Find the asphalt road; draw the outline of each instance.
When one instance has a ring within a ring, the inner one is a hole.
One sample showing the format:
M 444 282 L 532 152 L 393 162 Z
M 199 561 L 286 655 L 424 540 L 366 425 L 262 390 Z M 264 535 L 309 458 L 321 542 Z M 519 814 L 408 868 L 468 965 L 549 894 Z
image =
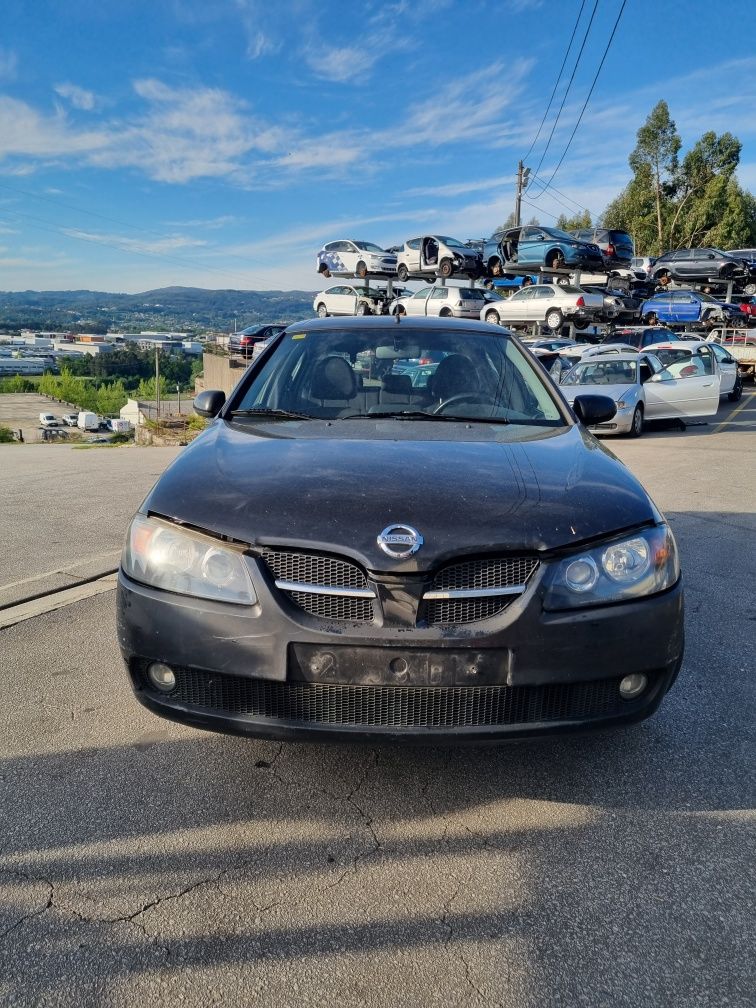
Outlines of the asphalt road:
M 678 684 L 654 719 L 616 733 L 470 749 L 363 748 L 245 741 L 172 725 L 139 708 L 129 693 L 115 643 L 112 591 L 0 630 L 0 1006 L 205 1005 L 479 1006 L 744 1006 L 753 1004 L 754 972 L 754 592 L 756 396 L 751 388 L 741 405 L 723 407 L 717 424 L 610 442 L 668 514 L 680 546 L 687 585 L 687 656 Z M 11 446 L 0 450 L 4 476 L 0 516 L 6 535 L 7 487 L 12 487 L 12 513 L 27 516 L 28 532 L 17 530 L 2 554 L 3 574 L 45 569 L 46 539 L 54 528 L 56 558 L 83 557 L 119 543 L 126 518 L 173 451 L 137 448 L 80 452 L 61 447 Z M 64 516 L 38 496 L 61 496 L 61 485 L 70 505 Z

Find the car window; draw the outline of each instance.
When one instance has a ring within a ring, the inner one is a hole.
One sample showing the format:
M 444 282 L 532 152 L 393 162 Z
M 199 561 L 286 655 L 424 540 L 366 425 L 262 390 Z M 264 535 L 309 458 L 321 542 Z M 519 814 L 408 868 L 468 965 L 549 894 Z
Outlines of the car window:
M 459 291 L 461 299 L 468 300 L 477 300 L 484 301 L 486 300 L 485 293 L 479 289 L 469 288 L 463 288 Z
M 433 288 L 429 286 L 430 287 L 423 288 L 414 294 L 413 297 L 415 299 L 422 300 L 427 299 L 431 292 Z
M 448 288 L 433 288 L 431 295 L 431 300 L 443 300 L 447 299 L 448 295 Z
M 411 249 L 416 250 L 420 248 L 421 238 L 414 238 L 416 239 L 411 239 L 406 242 L 406 246 Z
M 516 292 L 511 296 L 510 300 L 516 301 L 520 301 L 528 299 L 534 296 L 534 291 L 532 287 L 528 287 L 520 290 Z
M 553 289 L 546 287 L 535 287 L 535 296 L 539 299 L 547 299 L 555 297 L 555 293 Z
M 562 385 L 602 385 L 633 384 L 637 383 L 637 373 L 638 365 L 635 361 L 621 360 L 614 360 L 610 361 L 596 361 L 577 364 L 562 381 Z
M 297 331 L 296 325 L 283 336 L 261 368 L 240 383 L 223 416 L 239 410 L 284 410 L 308 417 L 333 420 L 367 416 L 375 412 L 440 411 L 467 419 L 500 419 L 531 426 L 564 426 L 558 399 L 544 381 L 539 366 L 504 333 L 494 335 L 471 329 L 412 330 L 411 326 L 386 328 L 378 326 Z M 415 399 L 406 398 L 415 369 L 430 358 L 435 367 L 426 384 L 427 393 Z
M 369 242 L 358 241 L 353 243 L 357 249 L 364 251 L 383 254 L 385 250 L 374 244 Z

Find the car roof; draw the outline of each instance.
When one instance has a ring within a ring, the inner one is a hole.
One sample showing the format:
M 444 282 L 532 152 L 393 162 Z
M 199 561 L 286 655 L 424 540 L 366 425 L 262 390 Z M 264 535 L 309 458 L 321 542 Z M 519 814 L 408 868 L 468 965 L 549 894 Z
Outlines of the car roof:
M 479 320 L 433 317 L 365 316 L 343 316 L 335 317 L 307 319 L 290 324 L 286 329 L 298 332 L 309 332 L 362 329 L 384 329 L 394 331 L 398 328 L 423 331 L 443 329 L 485 333 L 510 339 L 511 335 L 503 326 L 487 324 Z
M 615 353 L 609 354 L 594 355 L 577 362 L 581 364 L 591 364 L 605 362 L 624 362 L 637 363 L 641 356 L 645 356 L 645 353 L 623 353 L 617 354 Z

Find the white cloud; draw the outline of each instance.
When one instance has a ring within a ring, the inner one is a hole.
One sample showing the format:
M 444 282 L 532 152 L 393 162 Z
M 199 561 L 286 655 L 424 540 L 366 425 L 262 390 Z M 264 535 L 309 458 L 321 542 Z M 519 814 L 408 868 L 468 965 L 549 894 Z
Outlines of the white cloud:
M 137 239 L 114 234 L 106 234 L 73 228 L 61 228 L 62 233 L 68 237 L 118 248 L 123 250 L 145 254 L 159 255 L 177 250 L 200 247 L 206 245 L 205 241 L 182 236 L 168 236 L 159 238 L 155 240 L 143 239 Z
M 63 83 L 55 86 L 55 91 L 58 95 L 66 100 L 75 108 L 80 110 L 89 111 L 94 110 L 96 103 L 96 97 L 94 93 L 90 91 L 71 83 Z

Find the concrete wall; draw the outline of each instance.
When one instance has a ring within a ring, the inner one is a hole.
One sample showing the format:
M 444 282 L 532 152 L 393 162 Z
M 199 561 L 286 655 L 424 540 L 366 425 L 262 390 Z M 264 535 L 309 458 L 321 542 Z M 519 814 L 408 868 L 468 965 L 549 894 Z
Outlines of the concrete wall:
M 202 383 L 205 389 L 217 389 L 225 392 L 227 396 L 242 376 L 247 366 L 247 362 L 237 358 L 222 357 L 215 354 L 203 353 L 203 378 Z

